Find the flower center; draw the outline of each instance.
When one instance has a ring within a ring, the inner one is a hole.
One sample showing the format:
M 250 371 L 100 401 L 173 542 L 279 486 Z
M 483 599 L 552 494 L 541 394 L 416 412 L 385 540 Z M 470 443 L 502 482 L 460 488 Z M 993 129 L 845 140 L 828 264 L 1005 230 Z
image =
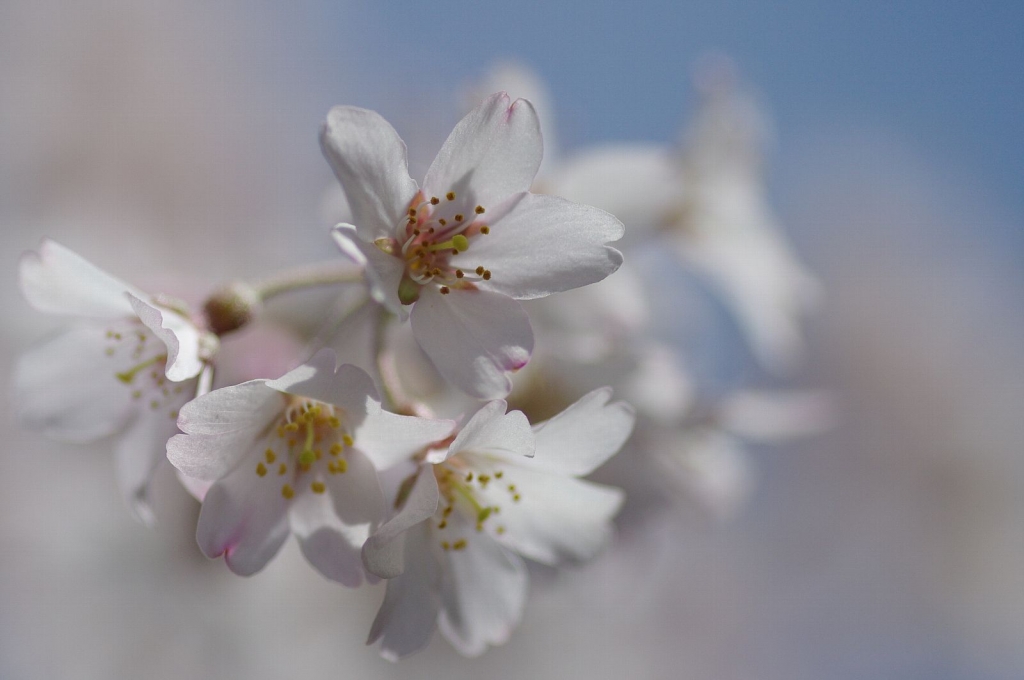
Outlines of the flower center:
M 308 483 L 312 492 L 322 495 L 326 490 L 325 480 L 328 475 L 345 474 L 349 464 L 344 454 L 346 447 L 351 448 L 354 442 L 346 427 L 344 411 L 332 405 L 298 397 L 292 397 L 283 414 L 272 428 L 267 438 L 267 446 L 255 469 L 256 474 L 262 478 L 274 471 L 278 478 L 282 478 L 281 495 L 287 499 L 294 498 L 298 484 Z
M 412 199 L 404 223 L 396 226 L 396 239 L 382 238 L 374 242 L 382 251 L 405 260 L 405 273 L 397 291 L 402 304 L 411 304 L 417 300 L 423 286 L 430 284 L 439 285 L 441 294 L 449 294 L 452 288 L 473 289 L 476 282 L 491 279 L 491 271 L 482 266 L 466 270 L 452 260 L 469 250 L 473 241 L 481 236 L 489 234 L 490 228 L 484 221 L 485 208 L 479 204 L 467 211 L 458 201 L 454 191 L 449 191 L 443 199 L 436 197 L 427 198 L 421 191 Z
M 166 410 L 173 421 L 178 418 L 178 410 L 194 393 L 194 380 L 175 383 L 168 381 L 165 375 L 167 355 L 165 346 L 139 321 L 126 321 L 106 328 L 104 356 L 113 363 L 113 376 L 129 390 L 133 401 L 143 405 L 153 411 Z
M 449 518 L 456 510 L 474 524 L 476 532 L 483 532 L 489 521 L 494 525 L 494 532 L 498 535 L 505 533 L 505 527 L 493 518 L 501 513 L 501 503 L 495 503 L 495 491 L 502 487 L 512 501 L 518 503 L 522 497 L 514 484 L 506 484 L 504 471 L 496 467 L 483 468 L 480 461 L 475 458 L 472 467 L 461 456 L 454 456 L 443 463 L 432 466 L 443 502 L 434 518 L 433 528 L 439 531 L 441 536 L 440 547 L 444 550 L 461 550 L 465 548 L 470 537 L 459 535 L 449 535 Z

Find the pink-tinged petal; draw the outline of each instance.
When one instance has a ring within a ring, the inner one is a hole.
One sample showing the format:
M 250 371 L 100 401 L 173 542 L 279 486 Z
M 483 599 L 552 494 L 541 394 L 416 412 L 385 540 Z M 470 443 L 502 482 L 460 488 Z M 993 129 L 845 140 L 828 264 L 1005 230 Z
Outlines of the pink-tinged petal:
M 91 441 L 115 432 L 125 425 L 135 410 L 129 388 L 115 377 L 119 368 L 108 361 L 104 351 L 109 345 L 105 326 L 89 325 L 72 329 L 26 352 L 16 363 L 13 376 L 12 404 L 20 421 L 26 426 L 58 439 L 77 442 Z
M 155 521 L 150 496 L 152 481 L 159 466 L 165 459 L 168 439 L 178 431 L 174 416 L 181 403 L 172 403 L 156 408 L 141 408 L 136 418 L 119 438 L 116 447 L 116 467 L 118 484 L 129 508 L 138 519 L 151 526 Z
M 333 350 L 326 348 L 319 351 L 307 362 L 275 380 L 267 381 L 267 386 L 285 393 L 308 398 L 337 406 L 344 410 L 346 425 L 353 428 L 358 427 L 367 415 L 380 412 L 380 403 L 378 393 L 371 377 L 362 369 L 348 364 L 335 368 L 336 359 Z
M 206 495 L 200 513 L 197 531 L 197 541 L 203 553 L 211 559 L 223 555 L 228 566 L 236 574 L 248 576 L 260 571 L 278 551 L 289 535 L 288 510 L 290 501 L 282 495 L 282 479 L 275 474 L 257 475 L 257 463 L 263 449 L 255 446 L 251 455 L 247 456 L 237 468 L 212 486 Z
M 505 643 L 521 619 L 527 591 L 528 579 L 525 567 L 520 559 L 497 543 L 487 534 L 478 532 L 455 512 L 450 523 L 453 535 L 457 533 L 466 536 L 465 549 L 445 551 L 441 590 L 441 611 L 438 622 L 441 632 L 461 654 L 472 657 L 482 654 L 489 645 L 497 645 Z
M 458 123 L 442 147 L 427 173 L 423 189 L 426 196 L 443 198 L 450 192 L 455 192 L 457 205 L 471 209 L 477 205 L 493 207 L 512 195 L 528 191 L 539 168 L 544 153 L 539 121 L 532 104 L 521 98 L 512 103 L 508 95 L 503 92 L 491 95 Z
M 526 415 L 519 411 L 505 412 L 507 406 L 504 401 L 497 400 L 488 403 L 474 414 L 459 433 L 449 448 L 448 457 L 460 454 L 490 456 L 517 460 L 534 456 L 535 438 Z M 441 462 L 439 459 L 431 462 Z
M 496 540 L 526 557 L 545 564 L 553 565 L 565 562 L 579 562 L 591 559 L 607 546 L 613 531 L 611 520 L 621 507 L 624 495 L 621 490 L 557 474 L 549 474 L 527 467 L 509 465 L 502 468 L 501 485 L 492 484 L 479 492 L 481 504 L 501 508 L 483 524 L 492 533 L 499 525 L 503 528 L 500 534 L 493 534 Z M 514 487 L 518 500 L 514 500 L 510 487 Z
M 303 554 L 314 568 L 325 577 L 348 587 L 359 587 L 364 579 L 364 570 L 361 559 L 361 548 L 369 534 L 369 524 L 349 525 L 338 519 L 330 496 L 313 493 L 307 486 L 298 491 L 289 512 L 290 527 L 297 537 Z
M 163 342 L 167 349 L 167 356 L 165 374 L 168 379 L 175 382 L 186 380 L 198 376 L 204 365 L 202 350 L 203 334 L 192 322 L 178 313 L 168 309 L 150 304 L 128 292 L 126 295 L 135 313 L 144 324 Z
M 424 465 L 419 470 L 408 495 L 398 513 L 375 531 L 363 546 L 363 560 L 366 570 L 382 578 L 394 578 L 400 575 L 404 568 L 404 543 L 403 536 L 409 529 L 433 516 L 439 503 L 439 492 L 432 466 Z
M 454 288 L 445 296 L 432 286 L 423 288 L 419 301 L 414 306 L 411 319 L 413 332 L 417 341 L 442 376 L 462 391 L 481 399 L 504 398 L 511 389 L 512 383 L 509 374 L 525 366 L 533 350 L 533 334 L 528 317 L 519 303 L 504 295 L 485 290 L 466 290 Z
M 625 226 L 624 244 L 635 243 L 654 234 L 681 203 L 680 196 L 682 192 L 681 170 L 676 155 L 663 146 L 637 144 L 601 147 L 573 156 L 560 166 L 557 173 L 546 180 L 544 187 L 546 193 L 607 211 L 623 222 Z
M 348 224 L 338 224 L 332 231 L 332 236 L 342 253 L 356 264 L 362 267 L 370 295 L 373 299 L 404 319 L 408 313 L 398 297 L 398 291 L 405 269 L 405 264 L 403 260 L 382 251 L 372 243 L 362 239 L 356 232 L 356 228 Z
M 362 239 L 368 242 L 383 236 L 393 236 L 395 228 L 403 218 L 418 189 L 415 181 L 409 177 L 406 146 L 392 126 L 376 112 L 349 106 L 337 106 L 330 110 L 321 129 L 320 138 L 322 150 L 345 192 L 355 224 Z
M 380 653 L 386 660 L 395 661 L 420 650 L 430 642 L 434 632 L 439 608 L 439 566 L 429 545 L 429 530 L 423 525 L 409 530 L 402 539 L 404 543 L 404 570 L 402 574 L 388 581 L 384 599 L 369 633 L 367 644 L 380 643 Z
M 197 398 L 181 407 L 177 425 L 185 434 L 173 436 L 167 446 L 167 457 L 178 470 L 190 477 L 202 480 L 217 480 L 235 467 L 270 423 L 280 415 L 285 404 L 280 392 L 267 387 L 263 379 L 237 385 L 219 389 Z
M 609 403 L 612 396 L 612 388 L 601 388 L 591 392 L 549 420 L 535 425 L 533 429 L 536 439 L 536 454 L 531 460 L 521 462 L 530 469 L 556 474 L 576 476 L 587 475 L 619 451 L 631 434 L 635 421 L 635 410 L 625 402 Z
M 124 296 L 125 291 L 146 298 L 144 293 L 110 275 L 59 243 L 44 238 L 37 253 L 28 251 L 20 260 L 19 277 L 22 292 L 30 304 L 40 311 L 57 314 L 104 319 L 114 319 L 133 316 L 132 307 Z
M 196 479 L 185 475 L 179 471 L 176 471 L 176 476 L 183 487 L 192 497 L 201 502 L 205 497 L 213 483 L 212 481 Z
M 452 264 L 470 272 L 480 265 L 492 272 L 491 278 L 479 285 L 517 299 L 533 299 L 595 283 L 615 272 L 623 262 L 621 252 L 605 244 L 622 238 L 624 226 L 614 216 L 599 209 L 547 195 L 525 194 L 490 226 L 490 233 L 473 239 L 468 250 L 452 258 Z
M 359 447 L 379 470 L 385 470 L 405 461 L 431 444 L 447 437 L 454 431 L 456 424 L 453 420 L 440 420 L 395 414 L 380 410 L 377 414 L 368 416 L 361 426 L 355 430 L 354 439 Z

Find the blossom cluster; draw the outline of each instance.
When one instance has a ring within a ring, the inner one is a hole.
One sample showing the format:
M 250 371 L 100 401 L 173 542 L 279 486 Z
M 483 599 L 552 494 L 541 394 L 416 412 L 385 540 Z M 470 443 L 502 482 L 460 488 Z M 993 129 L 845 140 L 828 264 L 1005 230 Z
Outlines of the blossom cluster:
M 673 344 L 660 337 L 639 268 L 624 264 L 623 253 L 660 240 L 723 293 L 768 369 L 784 370 L 800 352 L 799 316 L 818 294 L 813 279 L 798 265 L 771 222 L 759 179 L 743 152 L 756 146 L 734 93 L 714 91 L 683 155 L 652 147 L 596 149 L 564 161 L 549 142 L 545 164 L 540 115 L 528 99 L 513 99 L 502 91 L 485 97 L 456 125 L 420 183 L 409 177 L 406 145 L 387 121 L 374 111 L 344 105 L 332 108 L 321 128 L 320 146 L 344 193 L 331 234 L 338 256 L 332 265 L 289 270 L 262 282 L 228 284 L 195 309 L 166 294 L 146 294 L 50 239 L 21 259 L 22 294 L 36 310 L 75 318 L 72 328 L 25 353 L 14 371 L 15 404 L 23 424 L 76 443 L 113 437 L 119 484 L 130 510 L 143 522 L 153 523 L 153 476 L 166 462 L 201 505 L 197 529 L 198 548 L 242 577 L 259 573 L 294 533 L 303 556 L 322 576 L 349 588 L 386 580 L 385 596 L 367 639 L 394 660 L 424 648 L 437 628 L 459 652 L 471 657 L 506 641 L 523 616 L 530 562 L 551 566 L 580 565 L 608 547 L 631 481 L 606 472 L 601 483 L 585 479 L 626 447 L 634 429 L 642 430 L 620 457 L 637 470 L 652 461 L 715 514 L 734 512 L 750 483 L 739 440 L 789 437 L 824 419 L 818 394 L 775 395 L 745 391 L 712 401 L 699 397 Z M 283 375 L 261 375 L 233 384 L 220 378 L 221 338 L 262 320 L 262 309 L 279 295 L 327 285 L 356 296 L 355 304 L 313 312 L 321 322 Z M 502 75 L 541 102 L 520 71 Z

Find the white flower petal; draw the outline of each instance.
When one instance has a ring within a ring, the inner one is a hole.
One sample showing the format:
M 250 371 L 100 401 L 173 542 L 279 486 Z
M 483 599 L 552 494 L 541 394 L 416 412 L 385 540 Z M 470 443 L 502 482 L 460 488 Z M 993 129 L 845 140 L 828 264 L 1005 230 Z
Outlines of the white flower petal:
M 740 436 L 757 442 L 785 442 L 797 438 L 826 431 L 835 425 L 837 418 L 837 408 L 834 396 L 827 391 L 815 390 L 793 390 L 776 392 L 741 391 L 726 399 L 720 406 L 722 428 Z
M 512 384 L 508 374 L 525 366 L 533 349 L 533 336 L 528 317 L 519 303 L 503 295 L 489 291 L 452 289 L 448 295 L 442 295 L 434 286 L 426 286 L 412 312 L 412 329 L 417 341 L 442 376 L 462 391 L 481 399 L 501 398 L 509 394 Z
M 358 447 L 365 452 L 378 470 L 385 470 L 401 462 L 405 461 L 428 445 L 448 437 L 455 428 L 456 422 L 449 420 L 437 420 L 418 417 L 398 415 L 381 410 L 377 414 L 368 416 L 354 434 L 354 438 Z
M 481 265 L 492 272 L 492 278 L 478 285 L 518 299 L 532 299 L 576 288 L 600 281 L 617 270 L 622 262 L 621 252 L 605 244 L 622 238 L 624 226 L 615 217 L 599 209 L 547 195 L 526 194 L 491 224 L 490 234 L 474 237 L 468 250 L 452 258 L 453 265 L 470 271 Z
M 136 315 L 167 347 L 167 356 L 165 374 L 169 380 L 177 382 L 195 377 L 199 374 L 205 363 L 201 357 L 201 332 L 192 322 L 174 311 L 148 303 L 130 293 L 125 293 Z
M 423 465 L 420 469 L 404 503 L 398 513 L 374 532 L 363 546 L 363 561 L 367 571 L 383 578 L 393 578 L 401 574 L 404 568 L 404 541 L 401 537 L 407 530 L 432 516 L 436 512 L 439 500 L 439 491 L 431 465 Z
M 332 231 L 332 236 L 342 253 L 357 265 L 361 266 L 372 298 L 404 319 L 408 313 L 398 297 L 398 290 L 406 266 L 402 259 L 385 253 L 370 242 L 361 238 L 357 233 L 357 228 L 349 224 L 338 224 Z
M 390 236 L 417 192 L 416 182 L 409 177 L 406 146 L 392 126 L 376 112 L 349 106 L 337 106 L 330 110 L 320 132 L 322 150 L 344 190 L 360 236 L 367 242 L 382 236 Z
M 428 644 L 433 634 L 439 609 L 439 567 L 429 545 L 429 531 L 425 525 L 412 528 L 404 536 L 404 570 L 401 575 L 388 580 L 385 596 L 368 636 L 367 644 L 380 643 L 380 654 L 392 662 L 420 650 Z
M 539 168 L 543 153 L 543 146 L 538 118 L 532 104 L 522 98 L 511 103 L 508 95 L 503 92 L 490 96 L 457 124 L 436 157 L 426 175 L 423 190 L 427 197 L 443 197 L 449 192 L 455 192 L 457 203 L 471 209 L 477 205 L 495 206 L 512 195 L 528 191 Z
M 129 292 L 140 297 L 147 297 L 144 293 L 110 275 L 59 243 L 44 238 L 37 253 L 28 251 L 20 260 L 19 277 L 22 292 L 31 305 L 41 311 L 50 313 L 104 319 L 114 319 L 132 316 L 133 311 L 123 293 Z
M 533 469 L 509 465 L 500 469 L 503 473 L 500 485 L 494 481 L 480 492 L 482 504 L 499 507 L 500 511 L 489 518 L 484 526 L 492 531 L 499 525 L 503 527 L 502 533 L 495 536 L 496 540 L 526 557 L 549 565 L 593 559 L 608 543 L 613 531 L 611 520 L 620 507 L 625 495 L 621 490 L 557 474 L 547 474 Z M 512 487 L 519 500 L 513 500 Z
M 277 379 L 265 382 L 267 386 L 285 393 L 308 398 L 340 407 L 345 411 L 345 423 L 352 428 L 359 427 L 366 415 L 380 412 L 380 403 L 376 388 L 371 377 L 362 369 L 348 364 L 335 368 L 336 359 L 333 350 L 326 348 L 317 352 L 309 361 Z
M 219 389 L 199 397 L 183 406 L 178 419 L 178 426 L 185 434 L 173 436 L 167 446 L 167 457 L 174 466 L 187 476 L 202 480 L 215 480 L 229 472 L 251 448 L 254 441 L 271 422 L 280 415 L 284 405 L 281 393 L 268 387 L 265 380 L 255 380 L 237 385 Z
M 564 475 L 579 476 L 588 474 L 606 461 L 620 449 L 631 434 L 635 419 L 634 409 L 625 402 L 609 403 L 612 395 L 612 388 L 600 388 L 589 393 L 550 420 L 534 425 L 533 429 L 536 439 L 535 457 L 528 461 L 514 461 L 535 470 Z
M 682 184 L 678 159 L 663 146 L 637 144 L 600 147 L 575 155 L 560 166 L 557 173 L 545 181 L 546 192 L 576 202 L 597 207 L 614 215 L 625 224 L 624 243 L 636 243 L 643 238 L 653 234 L 680 203 Z
M 259 476 L 256 471 L 257 461 L 263 449 L 255 446 L 252 453 L 233 471 L 213 485 L 207 493 L 201 508 L 197 531 L 197 540 L 202 551 L 207 557 L 215 558 L 223 554 L 227 564 L 234 573 L 245 576 L 251 575 L 261 570 L 278 551 L 289 535 L 289 526 L 287 514 L 290 503 L 281 493 L 282 483 L 276 475 Z
M 519 411 L 505 412 L 507 406 L 504 401 L 497 400 L 488 403 L 474 414 L 459 433 L 449 448 L 449 453 L 446 458 L 457 454 L 488 455 L 517 460 L 521 458 L 534 456 L 535 438 L 526 415 Z M 430 462 L 441 462 L 439 459 Z
M 489 645 L 497 645 L 505 643 L 521 618 L 527 590 L 528 579 L 525 567 L 520 559 L 497 543 L 488 534 L 478 533 L 462 519 L 453 520 L 451 528 L 467 536 L 465 549 L 446 551 L 441 587 L 441 611 L 438 622 L 441 632 L 462 655 L 477 656 L 483 653 Z M 453 513 L 452 518 L 458 517 L 458 513 Z
M 104 353 L 109 344 L 104 326 L 90 325 L 72 329 L 27 352 L 19 358 L 14 370 L 12 402 L 20 421 L 27 426 L 59 439 L 78 442 L 91 441 L 110 434 L 124 426 L 135 410 L 128 387 L 116 378 L 117 367 L 105 361 Z
M 306 487 L 298 491 L 289 512 L 290 527 L 297 537 L 304 556 L 324 577 L 350 587 L 359 587 L 364 579 L 364 571 L 361 559 L 361 548 L 369 534 L 369 524 L 348 525 L 341 521 L 335 513 L 331 498 L 324 494 L 315 494 Z
M 347 464 L 346 473 L 326 475 L 325 482 L 337 515 L 344 524 L 351 526 L 376 524 L 382 521 L 385 515 L 384 499 L 375 468 L 367 457 L 358 449 L 347 449 L 344 454 Z
M 159 466 L 165 459 L 168 439 L 177 432 L 176 421 L 170 414 L 177 405 L 169 405 L 158 409 L 142 408 L 135 419 L 118 440 L 116 447 L 116 467 L 118 483 L 127 504 L 135 516 L 146 524 L 152 525 L 155 519 L 151 505 L 150 495 L 152 480 Z

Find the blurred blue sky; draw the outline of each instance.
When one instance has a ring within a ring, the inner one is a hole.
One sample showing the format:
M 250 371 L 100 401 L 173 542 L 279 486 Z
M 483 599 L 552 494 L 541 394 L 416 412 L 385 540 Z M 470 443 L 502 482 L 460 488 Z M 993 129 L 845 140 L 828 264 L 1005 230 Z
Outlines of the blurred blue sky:
M 421 102 L 435 106 L 453 84 L 470 78 L 496 59 L 516 57 L 536 69 L 556 92 L 561 137 L 567 146 L 622 139 L 673 141 L 694 103 L 688 80 L 689 69 L 701 55 L 717 50 L 731 55 L 774 113 L 783 150 L 793 137 L 825 128 L 866 128 L 889 136 L 934 167 L 952 167 L 1002 197 L 1011 213 L 1024 215 L 1024 34 L 1024 5 L 1014 2 L 975 3 L 911 1 L 797 2 L 779 3 L 721 1 L 620 3 L 523 1 L 512 3 L 479 3 L 443 0 L 427 5 L 406 0 L 379 2 L 357 0 L 339 4 L 314 4 L 289 19 L 305 42 L 290 56 L 302 59 L 281 65 L 294 76 L 310 67 L 310 47 L 325 70 L 322 75 L 365 95 L 365 105 L 390 109 L 396 92 L 408 91 L 410 108 Z

